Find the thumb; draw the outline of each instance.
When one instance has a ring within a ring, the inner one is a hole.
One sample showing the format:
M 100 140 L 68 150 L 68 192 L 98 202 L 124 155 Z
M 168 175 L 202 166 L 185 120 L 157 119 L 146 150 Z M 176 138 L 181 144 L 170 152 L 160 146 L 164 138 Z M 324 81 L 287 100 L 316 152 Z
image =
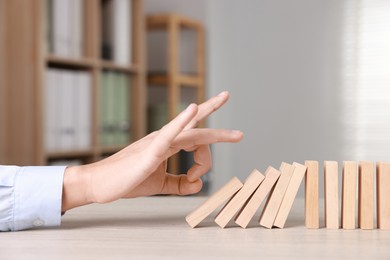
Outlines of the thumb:
M 200 179 L 195 180 L 194 182 L 190 182 L 184 174 L 180 175 L 166 174 L 164 185 L 162 192 L 162 194 L 163 194 L 186 195 L 198 193 L 201 189 L 203 185 L 202 180 Z

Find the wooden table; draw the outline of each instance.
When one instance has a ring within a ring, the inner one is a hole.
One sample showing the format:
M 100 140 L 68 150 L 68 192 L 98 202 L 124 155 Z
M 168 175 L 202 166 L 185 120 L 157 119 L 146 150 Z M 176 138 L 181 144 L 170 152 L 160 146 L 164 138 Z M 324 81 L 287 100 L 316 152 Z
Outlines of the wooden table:
M 227 229 L 220 229 L 213 221 L 212 217 L 208 218 L 199 228 L 191 229 L 185 221 L 185 216 L 204 200 L 204 197 L 168 197 L 153 197 L 119 201 L 108 205 L 92 205 L 70 211 L 63 217 L 61 228 L 18 232 L 0 233 L 0 259 L 239 259 L 279 259 L 283 258 L 298 259 L 390 259 L 390 231 L 336 230 L 319 229 L 315 230 L 309 230 L 304 227 L 303 206 L 303 200 L 297 200 L 289 217 L 285 229 L 274 229 L 270 230 L 257 226 L 254 220 L 248 229 L 242 229 L 231 223 Z

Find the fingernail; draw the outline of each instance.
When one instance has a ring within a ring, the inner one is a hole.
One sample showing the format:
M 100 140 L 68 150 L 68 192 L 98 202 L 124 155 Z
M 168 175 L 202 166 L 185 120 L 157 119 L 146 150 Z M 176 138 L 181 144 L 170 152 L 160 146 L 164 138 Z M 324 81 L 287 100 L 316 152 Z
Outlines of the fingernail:
M 239 130 L 232 130 L 232 133 L 235 134 L 240 135 L 238 134 L 243 134 L 243 132 Z

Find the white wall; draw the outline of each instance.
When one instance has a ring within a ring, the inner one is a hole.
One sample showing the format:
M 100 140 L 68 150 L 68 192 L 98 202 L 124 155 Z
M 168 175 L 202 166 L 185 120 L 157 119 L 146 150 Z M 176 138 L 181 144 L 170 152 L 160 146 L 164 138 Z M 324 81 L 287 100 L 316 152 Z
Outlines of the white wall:
M 243 180 L 254 167 L 264 172 L 268 164 L 278 168 L 282 161 L 290 162 L 295 161 L 303 163 L 307 159 L 320 160 L 343 160 L 342 150 L 343 142 L 341 121 L 341 77 L 340 73 L 342 49 L 342 13 L 343 1 L 301 0 L 290 1 L 286 0 L 248 0 L 244 1 L 224 0 L 212 0 L 209 7 L 209 54 L 209 85 L 211 94 L 226 89 L 232 93 L 230 104 L 213 117 L 210 122 L 212 127 L 224 127 L 244 130 L 245 138 L 239 145 L 226 144 L 214 146 L 214 188 L 220 186 L 233 176 L 238 176 Z
M 204 0 L 185 0 L 187 1 L 179 0 L 145 0 L 145 10 L 146 14 L 167 13 L 178 13 L 196 20 L 202 21 L 206 21 L 208 13 L 207 12 L 208 2 L 210 1 Z
M 214 167 L 211 174 L 213 179 L 213 189 L 219 187 L 234 175 L 243 180 L 254 167 L 264 172 L 268 164 L 278 168 L 282 161 L 290 162 L 295 161 L 303 163 L 306 159 L 323 160 L 343 160 L 343 143 L 341 119 L 341 83 L 342 25 L 343 1 L 333 0 L 247 0 L 243 1 L 227 0 L 197 1 L 163 0 L 146 0 L 146 9 L 148 13 L 163 12 L 178 12 L 205 22 L 207 34 L 208 68 L 207 72 L 209 96 L 224 90 L 230 90 L 232 99 L 225 107 L 210 118 L 209 126 L 219 128 L 223 127 L 244 130 L 245 139 L 240 144 L 220 144 L 213 146 Z

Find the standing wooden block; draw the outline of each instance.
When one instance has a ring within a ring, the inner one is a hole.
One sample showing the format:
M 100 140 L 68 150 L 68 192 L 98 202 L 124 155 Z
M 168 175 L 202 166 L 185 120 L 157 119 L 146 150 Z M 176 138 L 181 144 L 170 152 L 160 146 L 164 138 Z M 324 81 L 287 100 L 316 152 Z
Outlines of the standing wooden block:
M 252 218 L 264 200 L 267 195 L 274 186 L 278 179 L 280 175 L 279 171 L 272 167 L 268 167 L 265 174 L 265 178 L 259 187 L 253 195 L 248 202 L 243 208 L 235 220 L 236 224 L 244 228 L 246 228 Z
M 307 166 L 307 171 L 305 181 L 305 227 L 312 229 L 319 229 L 319 170 L 318 161 L 305 161 L 305 165 Z
M 241 182 L 238 178 L 234 177 L 227 183 L 222 187 L 201 205 L 187 216 L 186 219 L 187 223 L 193 228 L 196 226 L 216 209 L 229 199 L 238 191 L 242 188 L 243 184 Z
M 390 230 L 390 162 L 381 162 L 377 164 L 377 225 L 379 229 L 384 230 Z
M 338 163 L 335 161 L 324 161 L 324 172 L 325 194 L 325 226 L 329 229 L 339 229 L 339 216 L 338 209 L 339 205 L 338 198 Z
M 358 224 L 361 229 L 374 229 L 374 181 L 375 167 L 374 162 L 359 162 L 359 187 L 358 191 L 359 195 L 358 209 Z
M 284 228 L 287 218 L 292 207 L 294 201 L 298 192 L 300 186 L 305 175 L 307 167 L 298 163 L 294 162 L 293 164 L 294 168 L 294 170 L 288 186 L 282 201 L 280 207 L 273 225 L 280 228 Z
M 246 202 L 249 198 L 259 186 L 265 176 L 256 170 L 252 170 L 254 171 L 249 175 L 240 191 L 232 198 L 218 214 L 215 219 L 215 221 L 220 227 L 224 228 L 228 223 Z
M 356 162 L 352 161 L 343 161 L 342 188 L 342 217 L 341 215 L 343 229 L 356 229 L 356 196 L 357 174 L 357 169 Z
M 295 167 L 289 164 L 283 162 L 280 167 L 281 174 L 278 181 L 268 199 L 261 216 L 259 220 L 259 224 L 267 228 L 272 228 L 273 225 L 281 204 L 289 183 Z

